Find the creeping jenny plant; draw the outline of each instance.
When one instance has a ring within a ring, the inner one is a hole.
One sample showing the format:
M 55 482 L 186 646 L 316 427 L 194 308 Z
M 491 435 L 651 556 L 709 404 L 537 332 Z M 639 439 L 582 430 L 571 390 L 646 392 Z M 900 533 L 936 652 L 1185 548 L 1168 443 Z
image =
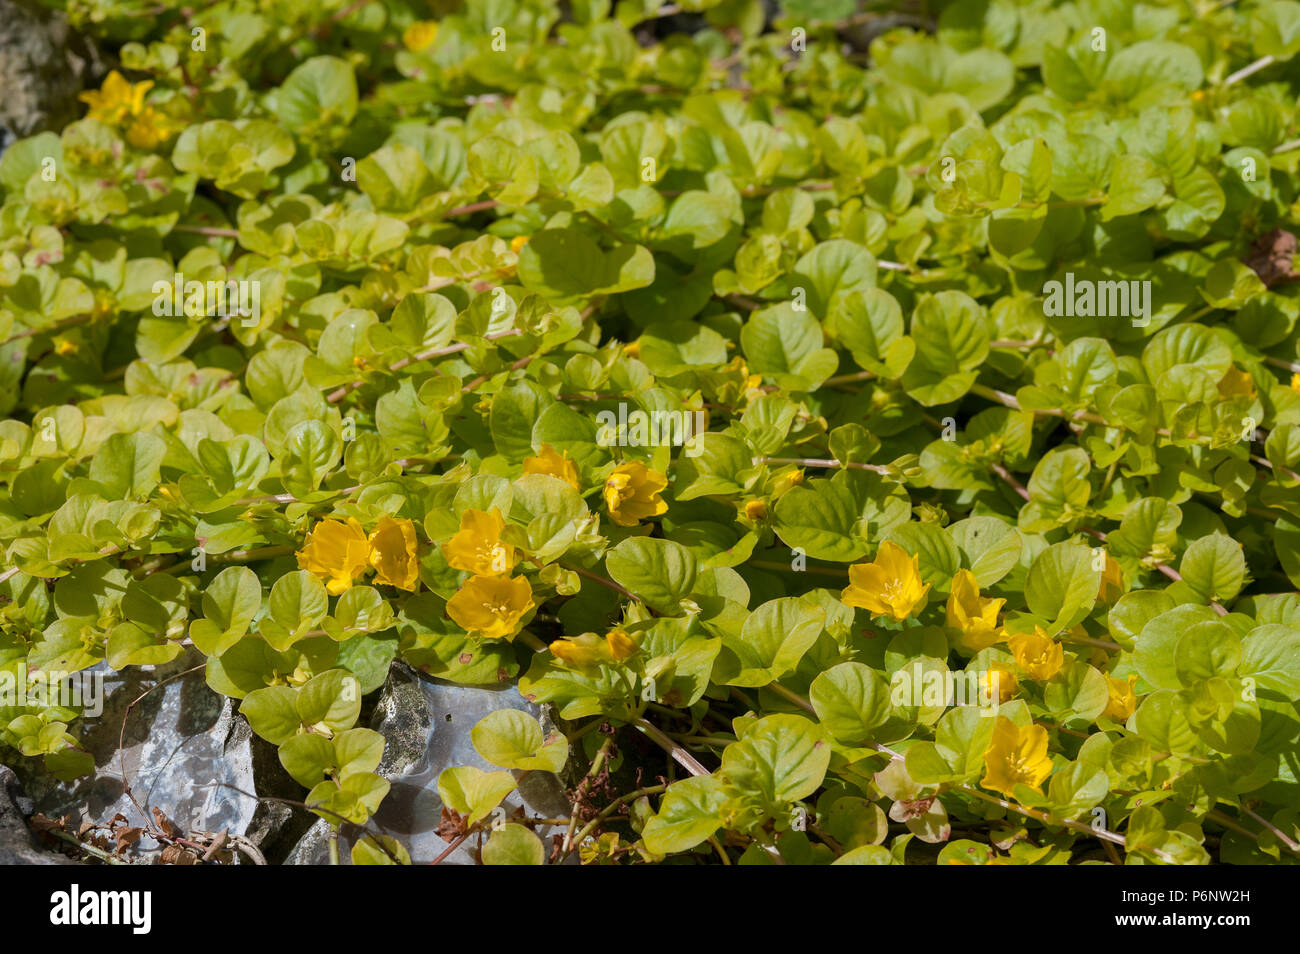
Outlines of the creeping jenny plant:
M 1300 855 L 1300 409 L 1295 252 L 1300 222 L 1300 3 L 932 1 L 916 30 L 830 0 L 789 0 L 773 21 L 758 0 L 686 2 L 698 30 L 656 35 L 657 2 L 418 1 L 155 4 L 146 18 L 126 0 L 78 0 L 68 15 L 118 57 L 79 121 L 11 144 L 0 160 L 0 660 L 6 679 L 168 663 L 193 646 L 212 689 L 232 698 L 328 823 L 364 826 L 356 862 L 410 861 L 370 820 L 387 792 L 381 735 L 356 723 L 397 659 L 437 679 L 483 687 L 511 681 L 560 720 L 553 732 L 523 713 L 496 712 L 472 733 L 489 770 L 458 765 L 437 781 L 456 839 L 482 836 L 484 862 L 689 860 L 812 863 L 1294 863 Z M 64 779 L 90 770 L 75 706 L 0 704 L 4 758 L 37 760 Z M 525 771 L 564 773 L 577 803 L 564 836 L 543 845 L 532 819 L 495 812 Z M 843 45 L 879 21 L 867 49 Z

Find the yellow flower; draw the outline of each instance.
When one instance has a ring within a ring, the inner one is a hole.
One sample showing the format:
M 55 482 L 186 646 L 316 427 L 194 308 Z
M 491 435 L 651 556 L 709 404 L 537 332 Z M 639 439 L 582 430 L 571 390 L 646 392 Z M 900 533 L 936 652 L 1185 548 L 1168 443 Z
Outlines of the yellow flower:
M 518 254 L 529 241 L 529 236 L 516 236 L 511 240 L 510 247 L 511 251 Z
M 761 387 L 762 382 L 762 375 L 750 373 L 744 358 L 737 356 L 725 366 L 725 370 L 735 372 L 741 380 L 742 393 Z
M 962 646 L 977 652 L 992 645 L 1001 639 L 1003 634 L 998 624 L 998 614 L 1005 602 L 1002 598 L 981 598 L 975 575 L 969 569 L 960 569 L 954 578 L 946 608 L 946 627 L 955 634 Z
M 640 345 L 639 341 L 633 341 L 623 346 L 623 354 L 630 358 L 640 358 Z
M 370 552 L 369 563 L 376 571 L 376 582 L 412 592 L 416 589 L 418 578 L 417 540 L 414 526 L 411 520 L 405 518 L 397 519 L 384 515 L 369 537 Z
M 1136 675 L 1130 675 L 1127 680 L 1115 678 L 1107 675 L 1108 691 L 1108 703 L 1102 715 L 1118 723 L 1125 723 L 1135 710 L 1137 706 L 1137 700 L 1135 688 L 1137 680 Z
M 1293 373 L 1292 378 L 1290 383 L 1290 387 L 1293 391 L 1300 392 L 1300 373 Z
M 608 658 L 608 647 L 604 640 L 593 633 L 587 633 L 580 636 L 556 640 L 550 643 L 548 648 L 555 657 L 567 666 L 578 669 L 593 669 Z
M 638 651 L 636 642 L 624 630 L 616 629 L 607 633 L 605 638 L 611 657 L 618 662 L 628 659 Z
M 416 21 L 406 28 L 403 35 L 403 42 L 407 49 L 414 53 L 422 53 L 435 43 L 438 30 L 437 22 L 427 21 Z
M 572 668 L 591 669 L 603 663 L 623 662 L 637 652 L 637 643 L 623 630 L 612 630 L 603 638 L 589 632 L 580 636 L 553 641 L 548 648 L 556 658 Z
M 173 130 L 169 116 L 147 105 L 142 112 L 133 119 L 126 132 L 126 138 L 129 144 L 138 149 L 147 150 L 155 149 L 171 137 Z
M 510 639 L 517 633 L 523 616 L 535 606 L 530 585 L 524 577 L 473 576 L 446 603 L 447 615 L 467 632 L 475 632 L 485 639 Z
M 542 474 L 555 477 L 568 483 L 576 490 L 581 490 L 579 473 L 573 461 L 569 459 L 567 453 L 557 452 L 550 444 L 544 443 L 537 456 L 526 458 L 523 463 L 523 475 Z
M 909 556 L 901 547 L 891 541 L 885 541 L 880 546 L 873 562 L 853 565 L 849 569 L 850 584 L 842 591 L 841 600 L 848 605 L 865 609 L 877 616 L 888 616 L 901 622 L 922 606 L 931 584 L 923 584 L 919 571 L 919 556 Z
M 1032 725 L 1021 728 L 1003 716 L 998 716 L 995 724 L 990 745 L 984 755 L 986 770 L 980 785 L 1013 798 L 1016 784 L 1024 784 L 1041 792 L 1041 785 L 1051 772 L 1052 764 L 1048 754 L 1048 734 L 1042 726 Z
M 1004 704 L 1014 697 L 1019 687 L 1019 682 L 1014 672 L 1008 667 L 998 664 L 993 664 L 982 674 L 981 683 L 982 690 L 990 700 L 995 699 L 999 705 Z
M 128 115 L 139 115 L 144 108 L 144 97 L 154 84 L 151 80 L 132 85 L 115 69 L 107 77 L 100 91 L 88 91 L 80 94 L 79 98 L 91 106 L 87 116 L 111 124 L 118 124 Z
M 1017 634 L 1008 640 L 1009 645 L 1018 666 L 1031 678 L 1041 681 L 1049 679 L 1059 671 L 1063 663 L 1063 649 L 1060 643 L 1054 640 L 1040 627 L 1036 627 L 1034 632 Z
M 505 522 L 499 511 L 494 508 L 491 514 L 472 509 L 466 510 L 461 519 L 459 531 L 442 545 L 442 551 L 449 565 L 453 568 L 466 571 L 477 576 L 494 576 L 509 573 L 515 563 L 515 555 L 513 546 L 501 542 L 500 536 L 505 527 Z
M 348 590 L 369 564 L 369 546 L 363 529 L 355 519 L 349 517 L 345 523 L 334 520 L 321 520 L 310 533 L 303 548 L 297 555 L 299 566 L 324 580 L 329 593 L 336 596 Z
M 1236 396 L 1243 396 L 1253 399 L 1256 395 L 1256 391 L 1253 378 L 1250 373 L 1231 366 L 1218 383 L 1217 388 L 1220 395 L 1225 398 Z
M 1123 574 L 1120 565 L 1107 552 L 1105 567 L 1102 573 L 1097 596 L 1098 601 L 1108 604 L 1112 603 L 1124 593 L 1123 584 Z
M 69 338 L 61 336 L 54 338 L 54 349 L 56 354 L 63 356 L 75 353 L 78 349 L 76 342 Z
M 803 470 L 797 468 L 782 474 L 775 479 L 772 492 L 773 499 L 777 499 L 793 487 L 802 484 L 805 476 Z
M 641 519 L 662 514 L 667 511 L 667 505 L 660 496 L 660 492 L 667 487 L 667 478 L 663 475 L 636 461 L 620 465 L 610 474 L 604 485 L 603 496 L 611 519 L 615 524 L 625 527 L 635 526 Z
M 171 117 L 144 102 L 145 95 L 155 85 L 151 80 L 132 85 L 114 70 L 106 79 L 100 91 L 90 91 L 80 94 L 80 98 L 91 106 L 87 116 L 114 125 L 126 124 L 126 139 L 134 148 L 153 149 L 170 139 L 176 130 Z
M 760 521 L 766 519 L 768 512 L 766 504 L 763 500 L 754 499 L 746 502 L 744 509 L 745 514 L 748 519 L 752 521 Z

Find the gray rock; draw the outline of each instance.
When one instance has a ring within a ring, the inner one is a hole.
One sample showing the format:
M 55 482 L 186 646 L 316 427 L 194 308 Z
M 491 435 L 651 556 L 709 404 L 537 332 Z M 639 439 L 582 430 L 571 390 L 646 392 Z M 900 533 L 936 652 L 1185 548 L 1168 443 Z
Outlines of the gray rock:
M 99 58 L 92 45 L 69 27 L 64 17 L 33 0 L 0 0 L 0 114 L 0 124 L 18 139 L 48 129 L 58 129 L 77 117 L 79 108 L 77 95 L 100 69 Z
M 102 713 L 96 717 L 84 716 L 77 728 L 83 746 L 95 757 L 95 773 L 64 783 L 44 773 L 39 760 L 25 760 L 16 767 L 35 810 L 54 818 L 72 815 L 72 828 L 84 821 L 106 824 L 119 812 L 134 826 L 151 820 L 155 806 L 184 831 L 249 833 L 259 803 L 247 793 L 255 792 L 251 735 L 244 720 L 236 716 L 234 702 L 208 689 L 202 668 L 164 683 L 165 679 L 202 663 L 202 657 L 193 651 L 164 666 L 132 668 L 119 673 L 103 668 L 94 671 L 103 681 Z M 122 784 L 123 753 L 127 777 L 139 808 L 129 797 Z M 146 850 L 157 847 L 157 843 L 145 836 L 138 846 Z
M 255 790 L 260 800 L 245 837 L 260 847 L 269 865 L 280 864 L 287 852 L 307 830 L 315 817 L 292 804 L 303 801 L 305 792 L 281 766 L 277 747 L 254 734 L 243 717 L 237 719 L 232 739 L 248 739 L 251 749 Z
M 385 755 L 378 770 L 393 786 L 368 827 L 394 837 L 406 847 L 415 863 L 428 862 L 440 856 L 450 846 L 434 832 L 441 823 L 442 803 L 437 791 L 437 778 L 446 767 L 468 765 L 497 770 L 478 756 L 471 743 L 470 729 L 490 712 L 505 708 L 519 709 L 541 719 L 545 731 L 552 729 L 547 711 L 523 699 L 513 686 L 502 688 L 460 686 L 423 676 L 400 663 L 394 665 L 369 722 L 371 727 L 386 737 Z M 522 805 L 532 816 L 566 818 L 571 810 L 560 779 L 551 773 L 530 772 L 503 802 L 508 816 Z M 328 823 L 319 819 L 288 855 L 287 864 L 328 864 Z M 348 863 L 352 843 L 366 833 L 350 825 L 340 830 L 340 861 Z M 472 838 L 445 859 L 442 864 L 474 864 Z M 543 826 L 534 829 L 545 843 L 562 829 Z
M 44 865 L 77 864 L 74 860 L 57 853 L 39 848 L 35 836 L 26 823 L 27 813 L 19 802 L 25 802 L 15 775 L 9 767 L 0 764 L 0 865 Z

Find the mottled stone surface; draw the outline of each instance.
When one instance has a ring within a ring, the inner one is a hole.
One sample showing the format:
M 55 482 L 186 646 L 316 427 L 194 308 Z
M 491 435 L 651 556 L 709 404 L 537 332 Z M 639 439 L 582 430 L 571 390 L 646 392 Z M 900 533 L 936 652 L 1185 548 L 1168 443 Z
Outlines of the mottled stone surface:
M 519 709 L 541 719 L 545 731 L 552 729 L 543 710 L 523 699 L 514 687 L 490 688 L 461 686 L 422 676 L 400 663 L 395 665 L 371 716 L 370 726 L 386 737 L 385 755 L 378 769 L 393 785 L 370 826 L 398 839 L 408 849 L 414 862 L 430 862 L 449 846 L 434 831 L 440 825 L 442 804 L 437 792 L 437 777 L 448 766 L 472 765 L 487 770 L 497 770 L 479 757 L 472 745 L 469 731 L 490 712 L 505 708 Z M 532 815 L 559 818 L 568 816 L 570 809 L 558 776 L 532 771 L 503 803 L 509 814 L 522 804 Z M 328 825 L 322 820 L 315 823 L 289 855 L 287 864 L 323 864 L 328 862 Z M 352 841 L 363 833 L 345 825 L 341 832 L 341 860 L 347 864 Z M 447 857 L 443 864 L 473 864 L 469 841 Z M 557 829 L 539 828 L 535 830 L 545 843 Z
M 40 848 L 33 833 L 25 822 L 31 806 L 22 793 L 17 778 L 8 766 L 0 765 L 0 865 L 27 865 L 76 864 L 73 860 L 57 853 Z
M 6 838 L 4 800 L 0 796 L 0 861 L 20 847 L 32 851 L 23 817 L 37 811 L 52 817 L 70 816 L 73 830 L 84 820 L 106 824 L 119 812 L 134 826 L 146 820 L 124 791 L 121 778 L 122 754 L 133 793 L 146 813 L 156 806 L 183 830 L 240 833 L 265 849 L 269 863 L 327 864 L 329 825 L 298 807 L 274 800 L 301 801 L 306 793 L 282 770 L 275 747 L 255 737 L 237 710 L 237 703 L 207 689 L 202 669 L 180 676 L 202 660 L 191 653 L 164 667 L 134 668 L 121 673 L 103 670 L 103 711 L 97 718 L 86 718 L 76 730 L 97 764 L 93 775 L 62 783 L 46 774 L 38 761 L 26 760 L 15 766 L 28 798 L 14 814 L 15 835 Z M 435 832 L 442 820 L 436 779 L 447 766 L 469 765 L 494 770 L 473 749 L 469 732 L 485 715 L 502 708 L 519 709 L 540 718 L 547 732 L 552 728 L 545 711 L 523 699 L 514 687 L 490 688 L 460 686 L 425 677 L 398 662 L 377 697 L 368 698 L 361 721 L 386 737 L 385 755 L 378 769 L 393 785 L 370 827 L 398 838 L 417 862 L 434 860 L 449 846 Z M 509 814 L 522 805 L 533 815 L 565 819 L 570 811 L 559 777 L 532 771 L 503 804 Z M 475 838 L 446 858 L 448 864 L 472 864 Z M 352 842 L 364 832 L 344 826 L 340 857 L 347 864 Z M 146 851 L 157 846 L 146 836 L 138 845 Z M 558 830 L 538 828 L 545 842 Z M 125 717 L 124 749 L 118 750 Z M 261 803 L 240 791 L 264 797 Z
M 94 48 L 69 28 L 63 16 L 32 0 L 0 0 L 0 103 L 0 125 L 16 138 L 22 138 L 43 130 L 57 130 L 78 117 L 79 105 L 77 95 L 101 69 Z M 5 135 L 0 134 L 0 152 L 5 144 Z
M 146 819 L 124 791 L 122 780 L 123 753 L 127 776 L 136 800 L 147 813 L 156 806 L 185 831 L 217 832 L 224 828 L 241 835 L 249 831 L 258 805 L 255 799 L 239 793 L 255 791 L 250 731 L 236 712 L 236 703 L 208 689 L 202 668 L 164 683 L 166 678 L 202 663 L 202 657 L 192 652 L 165 666 L 134 668 L 120 673 L 104 670 L 103 711 L 97 718 L 83 718 L 78 729 L 83 745 L 95 757 L 95 773 L 64 783 L 45 774 L 38 760 L 26 760 L 16 767 L 35 810 L 54 818 L 71 814 L 74 828 L 84 820 L 106 824 L 119 812 L 133 825 L 142 825 Z M 157 847 L 151 839 L 143 838 L 140 848 Z

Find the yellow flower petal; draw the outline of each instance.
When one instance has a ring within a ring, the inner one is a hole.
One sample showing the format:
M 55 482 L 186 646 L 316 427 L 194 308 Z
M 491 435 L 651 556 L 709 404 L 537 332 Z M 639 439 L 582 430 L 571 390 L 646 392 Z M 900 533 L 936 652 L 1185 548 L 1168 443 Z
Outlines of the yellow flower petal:
M 611 658 L 617 662 L 623 661 L 634 655 L 638 650 L 636 641 L 621 629 L 615 629 L 607 633 L 605 638 Z
M 997 716 L 990 745 L 984 756 L 986 771 L 980 785 L 1013 798 L 1016 784 L 1023 784 L 1041 792 L 1041 785 L 1051 773 L 1052 764 L 1048 753 L 1048 737 L 1045 728 L 1036 724 L 1020 728 L 1004 716 Z
M 1008 667 L 994 663 L 983 675 L 981 681 L 981 687 L 989 700 L 994 700 L 1000 705 L 1010 701 L 1015 695 L 1019 688 L 1019 682 L 1014 672 Z
M 369 563 L 369 545 L 362 527 L 354 518 L 348 518 L 346 523 L 333 520 L 321 520 L 310 533 L 303 548 L 297 555 L 298 565 L 325 581 L 327 590 L 332 595 L 340 595 L 352 586 L 354 580 L 364 573 Z
M 1108 699 L 1106 708 L 1103 712 L 1104 716 L 1118 723 L 1124 724 L 1137 708 L 1137 697 L 1135 688 L 1137 680 L 1136 675 L 1130 675 L 1127 680 L 1115 678 L 1107 675 Z
M 126 130 L 126 138 L 129 144 L 138 149 L 147 150 L 155 149 L 171 137 L 172 130 L 168 116 L 151 107 L 146 107 L 132 121 Z
M 638 650 L 636 641 L 621 629 L 611 630 L 604 638 L 592 633 L 554 641 L 548 647 L 552 654 L 568 667 L 583 670 L 591 670 L 602 664 L 620 663 L 634 655 Z
M 850 585 L 843 590 L 841 598 L 847 605 L 866 609 L 874 615 L 887 616 L 899 621 L 904 620 L 923 607 L 930 585 L 922 583 L 919 568 L 919 556 L 910 556 L 899 546 L 891 541 L 885 541 L 880 546 L 872 563 L 856 564 L 848 568 Z
M 1231 366 L 1217 384 L 1217 389 L 1220 395 L 1225 398 L 1236 396 L 1243 396 L 1253 399 L 1256 395 L 1254 380 L 1250 373 Z
M 154 85 L 153 81 L 145 81 L 132 85 L 117 70 L 109 72 L 100 91 L 88 91 L 80 94 L 79 98 L 91 107 L 88 113 L 89 117 L 111 124 L 120 123 L 125 117 L 138 115 L 145 109 L 144 102 L 145 95 Z
M 641 519 L 662 514 L 667 511 L 667 505 L 660 496 L 660 492 L 667 487 L 667 477 L 634 460 L 619 466 L 608 476 L 603 489 L 603 495 L 610 518 L 617 525 L 627 527 L 636 526 Z
M 594 634 L 588 633 L 578 637 L 561 639 L 551 642 L 548 648 L 555 657 L 568 667 L 583 670 L 593 669 L 608 657 L 608 650 L 604 641 Z
M 1097 595 L 1098 600 L 1107 604 L 1112 603 L 1124 594 L 1122 568 L 1107 552 L 1105 567 L 1102 574 Z
M 969 569 L 962 569 L 955 575 L 946 608 L 945 619 L 947 628 L 962 646 L 976 652 L 991 646 L 1001 638 L 1002 632 L 998 624 L 998 614 L 1006 600 L 981 597 L 975 576 Z
M 473 576 L 448 601 L 446 607 L 448 616 L 462 628 L 485 639 L 511 639 L 519 631 L 524 616 L 535 606 L 530 585 L 524 577 Z
M 461 517 L 460 530 L 442 545 L 442 552 L 451 567 L 479 576 L 495 576 L 509 573 L 516 563 L 514 547 L 501 541 L 501 533 L 506 526 L 500 511 L 494 508 L 491 514 L 469 508 Z
M 435 43 L 438 30 L 437 22 L 427 21 L 416 21 L 406 28 L 403 34 L 403 42 L 407 49 L 414 53 L 422 53 Z
M 558 452 L 549 444 L 543 444 L 537 456 L 526 458 L 523 463 L 523 475 L 541 474 L 555 477 L 568 483 L 576 490 L 581 490 L 579 472 L 574 462 L 564 453 Z
M 793 487 L 803 484 L 804 478 L 804 471 L 796 468 L 781 475 L 773 481 L 772 499 L 777 499 Z
M 1060 643 L 1051 638 L 1041 627 L 1037 627 L 1033 633 L 1023 633 L 1013 636 L 1007 641 L 1018 667 L 1031 678 L 1040 681 L 1047 681 L 1060 670 L 1063 663 L 1063 648 Z
M 376 571 L 376 582 L 412 592 L 416 590 L 419 574 L 417 551 L 418 545 L 414 525 L 411 520 L 403 518 L 399 519 L 383 516 L 369 538 L 370 552 L 369 563 Z

